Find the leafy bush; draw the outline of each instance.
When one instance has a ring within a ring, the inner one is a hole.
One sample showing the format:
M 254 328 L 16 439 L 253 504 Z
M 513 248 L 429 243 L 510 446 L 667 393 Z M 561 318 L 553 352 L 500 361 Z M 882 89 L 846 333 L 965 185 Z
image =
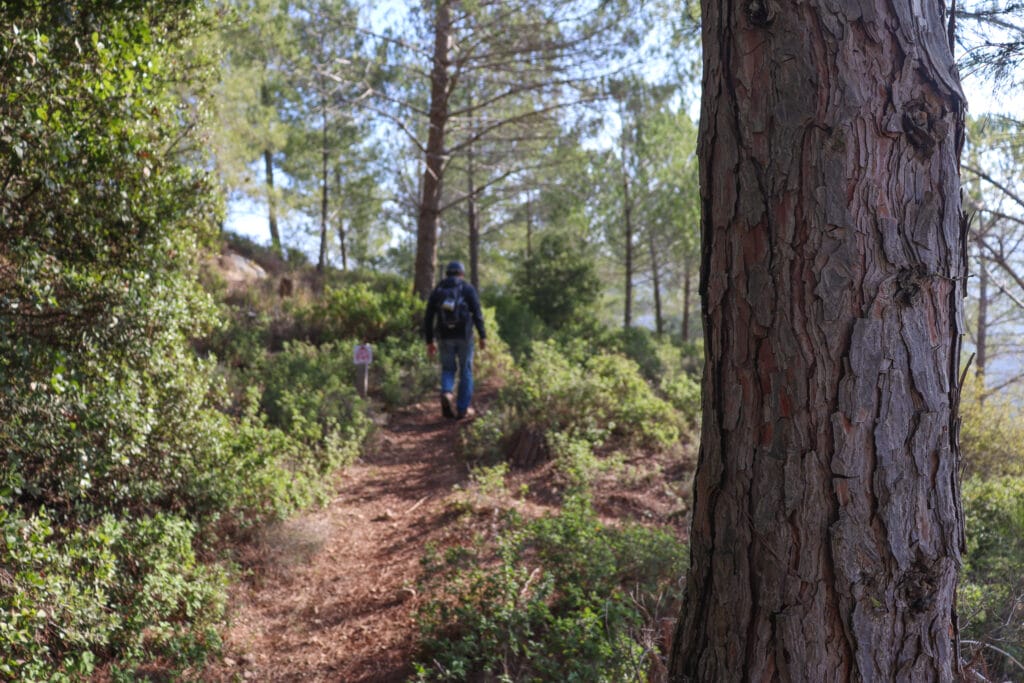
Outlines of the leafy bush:
M 198 564 L 191 545 L 195 528 L 188 522 L 168 515 L 122 521 L 108 514 L 92 527 L 60 537 L 45 510 L 26 518 L 13 511 L 0 510 L 0 609 L 6 617 L 0 623 L 0 674 L 12 680 L 78 680 L 88 677 L 96 663 L 112 650 L 120 652 L 123 666 L 159 657 L 179 666 L 201 661 L 207 653 L 220 647 L 217 627 L 225 609 L 225 575 L 218 568 Z
M 205 355 L 211 354 L 228 367 L 245 369 L 257 366 L 271 346 L 273 337 L 272 329 L 273 321 L 268 313 L 254 308 L 224 305 L 220 307 L 220 324 L 204 338 L 196 343 L 197 350 Z
M 699 380 L 691 373 L 699 364 L 701 350 L 693 345 L 669 341 L 668 337 L 659 338 L 654 332 L 643 328 L 633 327 L 617 331 L 610 343 L 610 347 L 636 362 L 645 378 L 658 386 L 661 393 L 683 416 L 686 423 L 692 427 L 699 421 L 701 393 Z
M 325 344 L 318 348 L 302 342 L 286 344 L 284 351 L 268 356 L 260 373 L 264 388 L 260 403 L 269 423 L 311 448 L 316 458 L 316 470 L 323 475 L 356 459 L 372 424 L 364 412 L 364 405 L 354 386 L 354 367 L 348 345 Z
M 361 413 L 346 421 L 333 408 L 318 412 L 308 396 L 280 394 L 281 410 L 296 416 L 287 427 L 305 438 L 310 419 L 320 427 L 315 450 L 262 420 L 240 400 L 237 420 L 226 413 L 220 368 L 196 358 L 189 341 L 209 331 L 217 310 L 198 284 L 196 253 L 214 237 L 223 206 L 208 168 L 208 152 L 201 140 L 203 103 L 217 58 L 200 37 L 213 26 L 215 9 L 193 0 L 158 5 L 139 1 L 62 4 L 28 0 L 0 6 L 0 177 L 7 192 L 0 193 L 0 567 L 0 676 L 31 680 L 82 680 L 97 661 L 192 660 L 217 647 L 212 625 L 223 616 L 223 580 L 217 569 L 198 566 L 192 548 L 207 544 L 218 524 L 236 525 L 283 512 L 311 496 L 313 479 L 327 463 L 351 458 L 365 427 Z M 243 365 L 254 362 L 260 337 L 248 330 L 231 353 Z M 308 382 L 333 399 L 330 386 Z
M 509 378 L 514 376 L 516 372 L 515 368 L 516 364 L 505 338 L 505 329 L 499 322 L 495 308 L 486 305 L 482 310 L 487 332 L 487 349 L 481 352 L 478 347 L 474 360 L 474 376 L 476 381 L 486 383 L 492 387 L 499 388 L 505 385 Z
M 636 364 L 622 356 L 603 354 L 588 357 L 577 351 L 560 349 L 549 343 L 535 343 L 521 375 L 503 390 L 496 407 L 472 425 L 466 434 L 467 454 L 471 457 L 485 457 L 494 452 L 496 443 L 505 448 L 525 431 L 547 439 L 550 433 L 563 433 L 571 439 L 581 439 L 593 445 L 612 439 L 629 447 L 664 448 L 679 439 L 681 418 L 671 405 L 656 396 L 640 374 Z
M 494 306 L 496 323 L 501 326 L 503 338 L 507 343 L 511 353 L 516 359 L 522 358 L 528 353 L 531 343 L 537 340 L 548 339 L 551 335 L 551 331 L 544 323 L 540 317 L 532 311 L 528 304 L 506 291 L 497 291 L 489 293 L 488 302 Z
M 387 338 L 412 340 L 418 332 L 418 321 L 422 319 L 423 304 L 402 280 L 383 279 L 376 283 L 359 282 L 342 288 L 327 287 L 322 296 L 294 311 L 299 337 L 315 344 L 349 339 L 371 342 L 377 342 Z
M 643 375 L 648 381 L 655 382 L 662 378 L 671 371 L 675 374 L 681 358 L 681 350 L 670 343 L 667 338 L 659 339 L 652 331 L 638 327 L 617 330 L 610 342 L 611 349 L 636 362 Z
M 962 421 L 961 432 L 961 447 L 969 472 L 986 476 L 1015 475 L 1024 477 L 1024 396 L 1019 392 L 1005 392 L 986 396 L 984 386 L 974 377 L 964 383 L 961 394 L 960 412 Z
M 958 609 L 965 639 L 992 645 L 1008 653 L 1019 661 L 1024 661 L 1024 477 L 1002 477 L 986 480 L 975 477 L 964 482 L 963 491 L 967 548 L 960 589 Z M 981 648 L 978 653 L 986 660 L 988 674 L 996 680 L 1012 679 L 1023 674 L 1005 656 L 990 648 Z
M 438 385 L 438 370 L 435 363 L 428 358 L 422 341 L 386 340 L 375 347 L 373 364 L 371 370 L 375 378 L 375 383 L 386 406 L 393 407 L 410 404 Z
M 692 427 L 699 423 L 701 412 L 701 386 L 699 381 L 690 374 L 684 372 L 672 377 L 667 377 L 661 384 L 661 391 L 669 402 L 682 416 L 686 423 Z
M 416 664 L 419 681 L 463 681 L 483 678 L 510 681 L 619 681 L 644 679 L 658 648 L 652 637 L 661 610 L 671 615 L 681 595 L 678 580 L 685 568 L 685 547 L 670 534 L 637 526 L 614 528 L 601 525 L 585 497 L 573 497 L 560 514 L 525 524 L 514 517 L 499 539 L 493 555 L 482 541 L 470 548 L 453 548 L 440 557 L 430 554 L 423 563 L 429 589 L 441 592 L 420 609 L 421 651 Z
M 584 242 L 573 238 L 566 232 L 552 231 L 544 234 L 531 254 L 518 263 L 512 275 L 512 287 L 516 297 L 523 305 L 531 317 L 537 317 L 549 330 L 557 330 L 594 317 L 594 309 L 600 289 L 595 260 Z

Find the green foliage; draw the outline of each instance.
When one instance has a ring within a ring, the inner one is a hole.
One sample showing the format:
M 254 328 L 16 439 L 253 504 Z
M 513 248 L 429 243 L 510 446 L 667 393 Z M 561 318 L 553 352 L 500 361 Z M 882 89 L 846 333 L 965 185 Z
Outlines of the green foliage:
M 617 330 L 610 342 L 610 346 L 616 351 L 636 362 L 644 377 L 649 381 L 653 382 L 663 377 L 670 369 L 678 366 L 681 352 L 665 339 L 661 339 L 651 331 L 641 327 L 630 327 L 623 329 Z
M 411 404 L 431 390 L 436 388 L 438 380 L 438 371 L 435 363 L 427 357 L 422 341 L 387 340 L 374 347 L 374 359 L 371 370 L 375 379 L 375 383 L 386 406 L 394 407 Z
M 0 510 L 0 609 L 6 617 L 0 623 L 0 675 L 12 680 L 35 681 L 81 680 L 91 674 L 95 665 L 112 649 L 120 652 L 124 666 L 160 657 L 178 667 L 201 661 L 211 649 L 219 647 L 217 627 L 224 610 L 224 572 L 198 563 L 192 550 L 193 524 L 169 515 L 123 520 L 107 514 L 94 525 L 60 537 L 45 510 L 26 518 L 15 511 Z
M 958 611 L 965 639 L 992 644 L 1024 662 L 1024 543 L 1024 478 L 1005 476 L 986 480 L 975 477 L 967 480 L 963 487 L 967 550 L 961 580 Z M 996 680 L 1010 680 L 1022 673 L 1004 656 L 990 649 L 979 651 L 986 661 L 988 674 Z
M 213 308 L 195 280 L 194 260 L 199 244 L 213 234 L 221 203 L 200 163 L 203 93 L 211 72 L 198 51 L 208 18 L 202 3 L 184 2 L 158 8 L 139 2 L 59 6 L 39 1 L 3 5 L 0 74 L 0 179 L 7 190 L 0 198 L 0 282 L 0 448 L 5 455 L 0 472 L 0 496 L 30 511 L 47 504 L 62 522 L 88 521 L 113 508 L 148 515 L 159 509 L 188 509 L 197 483 L 188 468 L 196 453 L 218 449 L 217 418 L 207 398 L 211 369 L 189 356 L 185 340 L 211 324 Z
M 429 588 L 440 592 L 420 609 L 421 651 L 416 664 L 419 681 L 462 681 L 483 678 L 506 681 L 584 681 L 591 682 L 643 680 L 656 653 L 646 634 L 656 626 L 659 605 L 670 615 L 681 595 L 677 580 L 685 568 L 685 547 L 671 535 L 635 525 L 618 528 L 602 526 L 585 497 L 570 498 L 560 514 L 525 524 L 514 517 L 499 538 L 494 553 L 480 540 L 474 547 L 450 549 L 442 558 L 431 554 L 423 561 Z
M 196 256 L 217 232 L 222 202 L 205 170 L 210 165 L 204 139 L 206 89 L 218 54 L 206 40 L 214 22 L 206 3 L 186 0 L 172 3 L 116 2 L 56 3 L 33 1 L 0 5 L 0 297 L 0 612 L 0 677 L 24 680 L 83 680 L 97 664 L 123 669 L 155 659 L 175 667 L 199 660 L 218 647 L 215 627 L 223 616 L 223 573 L 197 563 L 193 548 L 208 545 L 218 533 L 284 514 L 314 497 L 326 463 L 351 459 L 365 431 L 365 418 L 329 410 L 314 413 L 313 397 L 333 396 L 329 383 L 315 382 L 319 395 L 280 395 L 295 434 L 309 436 L 294 423 L 320 419 L 315 447 L 267 423 L 245 397 L 231 410 L 215 361 L 197 359 L 189 342 L 212 327 L 216 310 L 197 279 Z M 240 366 L 261 360 L 254 351 L 263 338 L 248 330 L 231 352 Z
M 371 424 L 364 411 L 364 406 L 355 389 L 353 378 L 354 369 L 349 344 L 314 346 L 300 342 L 286 343 L 284 351 L 269 356 L 262 367 L 259 378 L 265 384 L 260 405 L 270 425 L 278 428 L 311 449 L 317 472 L 322 475 L 357 458 Z
M 512 275 L 513 289 L 517 298 L 526 308 L 531 316 L 535 316 L 551 331 L 579 324 L 593 317 L 593 309 L 596 303 L 600 288 L 594 259 L 583 242 L 561 231 L 545 232 L 529 256 L 520 261 Z M 509 321 L 499 320 L 505 329 L 510 328 Z
M 552 333 L 544 323 L 538 314 L 533 311 L 528 304 L 506 291 L 498 291 L 489 293 L 488 300 L 494 306 L 496 313 L 496 319 L 502 330 L 502 336 L 507 343 L 512 354 L 518 359 L 523 357 L 528 353 L 530 345 L 535 341 L 549 338 Z
M 964 383 L 961 394 L 960 412 L 961 416 L 961 448 L 970 473 L 986 476 L 1012 475 L 1024 477 L 1024 413 L 1021 392 L 1005 392 L 986 396 L 984 385 L 973 377 Z
M 656 383 L 661 393 L 674 408 L 681 413 L 686 423 L 693 428 L 699 420 L 701 395 L 700 381 L 689 372 L 690 368 L 699 366 L 700 354 L 692 345 L 679 345 L 644 328 L 631 327 L 617 332 L 610 343 L 611 347 L 637 363 L 643 375 L 649 382 Z
M 640 373 L 635 363 L 619 355 L 603 354 L 588 356 L 580 350 L 566 350 L 546 342 L 536 342 L 520 376 L 502 391 L 497 406 L 473 423 L 466 436 L 467 453 L 471 457 L 487 459 L 524 430 L 550 439 L 549 434 L 561 433 L 572 439 L 581 439 L 593 446 L 611 440 L 628 447 L 641 448 L 665 448 L 680 437 L 681 417 L 667 402 L 655 395 Z
M 407 284 L 397 279 L 380 279 L 375 286 L 365 282 L 359 282 L 340 288 L 327 287 L 321 297 L 295 311 L 296 324 L 302 338 L 314 344 L 349 339 L 371 342 L 376 342 L 388 338 L 412 339 L 418 331 L 418 323 L 423 313 L 423 303 L 413 294 Z
M 661 390 L 667 400 L 681 415 L 687 424 L 694 428 L 699 425 L 701 411 L 701 387 L 700 382 L 688 373 L 681 373 L 673 377 L 668 377 L 661 383 Z

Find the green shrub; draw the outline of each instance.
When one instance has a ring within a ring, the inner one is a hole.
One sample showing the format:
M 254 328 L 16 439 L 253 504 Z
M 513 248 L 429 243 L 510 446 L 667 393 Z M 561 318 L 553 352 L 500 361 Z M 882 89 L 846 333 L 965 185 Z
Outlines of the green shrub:
M 961 394 L 960 412 L 961 416 L 961 447 L 969 473 L 987 476 L 1011 475 L 1024 476 L 1024 395 L 1020 392 L 1003 392 L 986 396 L 984 385 L 972 376 L 964 384 Z
M 660 388 L 666 399 L 682 416 L 686 423 L 692 427 L 699 424 L 701 412 L 701 386 L 699 380 L 684 372 L 673 377 L 664 379 Z
M 249 368 L 257 366 L 272 344 L 272 320 L 268 313 L 251 308 L 223 305 L 220 308 L 220 324 L 205 338 L 196 344 L 200 352 L 214 355 L 218 361 L 232 368 Z
M 374 347 L 374 357 L 371 370 L 374 381 L 371 390 L 377 389 L 386 406 L 391 407 L 407 405 L 416 401 L 431 389 L 436 389 L 438 385 L 438 369 L 436 363 L 427 357 L 423 340 L 408 341 L 400 339 L 393 340 L 389 339 Z
M 495 308 L 495 319 L 502 329 L 502 338 L 507 342 L 510 352 L 517 360 L 526 356 L 532 343 L 536 340 L 547 339 L 551 333 L 540 317 L 532 311 L 528 304 L 505 291 L 489 293 L 488 302 Z
M 260 405 L 270 424 L 313 449 L 317 472 L 325 474 L 356 459 L 372 425 L 365 413 L 365 407 L 354 386 L 354 368 L 349 344 L 324 344 L 318 348 L 302 342 L 286 344 L 284 351 L 269 356 L 263 366 L 259 377 L 264 387 Z
M 656 382 L 671 371 L 675 371 L 681 358 L 681 350 L 673 345 L 666 338 L 660 339 L 651 331 L 637 326 L 618 330 L 610 341 L 612 349 L 636 362 L 647 381 Z
M 1008 653 L 1019 661 L 1024 661 L 1024 477 L 1003 477 L 986 480 L 975 477 L 964 482 L 963 491 L 967 548 L 961 582 L 958 605 L 963 638 L 978 642 L 989 643 Z M 987 647 L 978 652 L 986 660 L 988 673 L 996 680 L 1014 679 L 1022 673 L 1006 657 Z
M 223 617 L 223 578 L 217 569 L 198 565 L 192 547 L 206 547 L 220 526 L 243 524 L 293 508 L 315 492 L 314 480 L 327 463 L 347 460 L 365 432 L 361 413 L 344 422 L 332 408 L 317 413 L 304 396 L 280 394 L 281 410 L 295 416 L 286 432 L 270 425 L 243 404 L 229 417 L 220 367 L 196 358 L 190 341 L 209 332 L 217 310 L 198 284 L 196 254 L 214 238 L 223 207 L 202 141 L 204 103 L 218 56 L 200 44 L 217 23 L 216 9 L 192 0 L 160 5 L 138 2 L 61 6 L 40 0 L 0 4 L 0 128 L 0 159 L 7 191 L 0 199 L 0 547 L 0 678 L 27 680 L 84 680 L 97 662 L 113 667 L 153 658 L 177 664 L 200 659 L 217 645 L 213 625 Z M 233 365 L 249 367 L 260 361 L 268 315 L 228 333 L 223 346 Z M 312 419 L 320 420 L 315 449 L 294 438 Z
M 504 386 L 509 379 L 515 375 L 516 369 L 516 363 L 509 346 L 505 339 L 505 329 L 498 320 L 496 309 L 490 306 L 484 306 L 482 310 L 487 334 L 487 346 L 486 350 L 480 350 L 478 344 L 474 362 L 474 378 L 479 383 L 485 383 L 492 387 L 497 388 Z
M 628 681 L 645 679 L 657 650 L 649 635 L 660 616 L 673 615 L 681 595 L 678 580 L 685 568 L 685 546 L 669 534 L 637 526 L 614 528 L 601 525 L 585 497 L 571 497 L 560 514 L 525 524 L 514 517 L 499 538 L 494 553 L 481 541 L 471 548 L 452 548 L 442 557 L 428 555 L 423 564 L 427 590 L 437 592 L 420 610 L 421 649 L 416 666 L 419 681 L 459 681 L 485 679 L 512 681 Z
M 377 288 L 366 282 L 360 282 L 337 289 L 329 287 L 308 305 L 300 305 L 294 312 L 300 338 L 318 344 L 346 339 L 370 342 L 378 342 L 384 339 L 412 339 L 416 337 L 423 312 L 423 304 L 401 280 L 380 280 Z
M 681 413 L 688 426 L 693 427 L 699 422 L 701 393 L 700 382 L 693 374 L 699 365 L 701 351 L 698 346 L 670 341 L 668 337 L 659 337 L 651 331 L 643 328 L 632 327 L 617 332 L 609 346 L 637 363 L 644 377 L 657 386 L 661 393 L 675 409 Z
M 224 612 L 226 575 L 215 567 L 199 565 L 192 550 L 193 524 L 166 514 L 132 520 L 106 515 L 94 526 L 59 538 L 49 515 L 44 511 L 26 518 L 13 511 L 0 511 L 0 610 L 6 617 L 0 621 L 0 674 L 12 680 L 34 681 L 80 680 L 89 676 L 95 663 L 112 651 L 119 652 L 123 667 L 159 658 L 177 667 L 199 662 L 220 646 L 217 628 Z
M 566 350 L 549 343 L 537 342 L 520 375 L 502 391 L 497 406 L 466 430 L 466 453 L 470 458 L 485 457 L 494 452 L 497 443 L 505 447 L 524 430 L 546 438 L 549 433 L 560 432 L 572 439 L 581 439 L 593 445 L 612 440 L 631 448 L 663 448 L 675 442 L 680 436 L 681 417 L 670 404 L 655 395 L 640 373 L 635 363 L 621 356 L 608 354 L 589 356 L 579 350 Z
M 594 309 L 600 289 L 595 258 L 585 242 L 574 238 L 566 231 L 549 231 L 542 235 L 533 251 L 525 258 L 518 262 L 512 274 L 512 289 L 517 300 L 523 304 L 531 317 L 539 318 L 548 329 L 557 330 L 581 321 L 594 318 Z

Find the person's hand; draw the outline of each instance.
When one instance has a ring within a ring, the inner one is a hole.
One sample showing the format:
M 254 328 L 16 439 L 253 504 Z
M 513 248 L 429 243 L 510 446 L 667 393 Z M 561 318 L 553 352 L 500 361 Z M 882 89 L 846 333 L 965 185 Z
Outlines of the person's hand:
M 427 354 L 429 358 L 433 358 L 437 352 L 437 345 L 433 342 L 427 343 Z
M 486 343 L 486 339 L 482 338 L 480 338 L 479 342 L 480 348 L 481 350 L 485 350 L 487 345 Z

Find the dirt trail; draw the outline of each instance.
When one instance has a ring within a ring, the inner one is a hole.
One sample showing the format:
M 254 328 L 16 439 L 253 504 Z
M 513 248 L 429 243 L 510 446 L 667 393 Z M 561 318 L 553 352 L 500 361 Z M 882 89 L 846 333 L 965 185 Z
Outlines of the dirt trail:
M 419 597 L 414 590 L 426 542 L 443 541 L 451 532 L 445 501 L 453 486 L 466 478 L 466 467 L 458 463 L 453 451 L 457 431 L 466 423 L 443 420 L 433 403 L 421 403 L 392 414 L 388 425 L 377 432 L 366 456 L 340 474 L 335 497 L 326 508 L 301 516 L 268 531 L 248 552 L 252 576 L 233 590 L 223 660 L 204 671 L 204 681 L 232 680 L 361 683 L 388 683 L 408 680 L 415 633 L 413 617 Z

